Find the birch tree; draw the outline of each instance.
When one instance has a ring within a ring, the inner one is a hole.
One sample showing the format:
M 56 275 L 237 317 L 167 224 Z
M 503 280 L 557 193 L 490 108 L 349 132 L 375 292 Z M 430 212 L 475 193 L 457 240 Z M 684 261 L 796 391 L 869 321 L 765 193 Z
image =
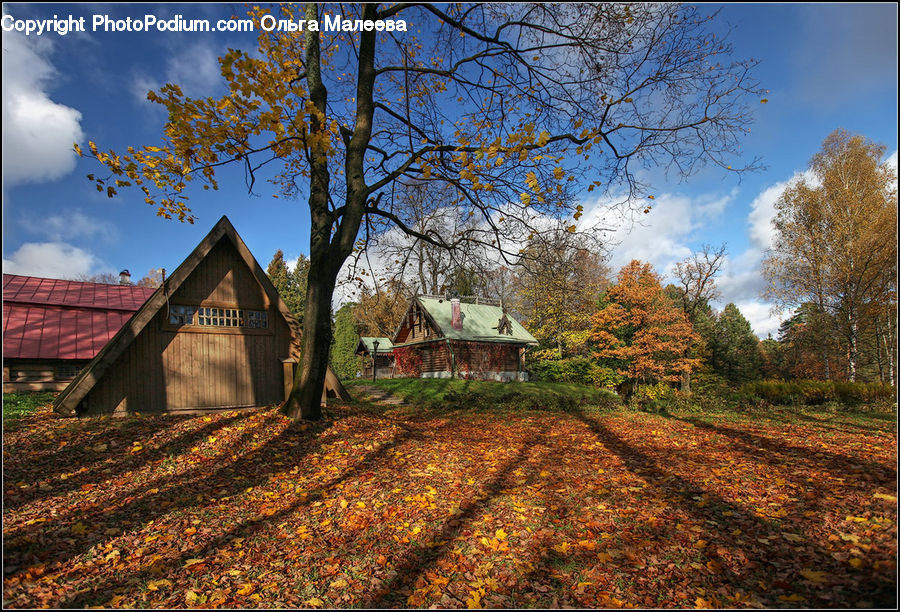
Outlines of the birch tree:
M 890 300 L 891 279 L 897 255 L 897 210 L 896 171 L 883 160 L 885 148 L 861 136 L 838 129 L 825 138 L 821 150 L 811 158 L 809 169 L 810 179 L 801 178 L 789 185 L 776 203 L 777 214 L 774 223 L 777 231 L 774 248 L 763 264 L 763 272 L 769 283 L 766 295 L 777 300 L 780 307 L 795 307 L 805 302 L 814 303 L 823 314 L 832 316 L 838 331 L 843 337 L 847 352 L 847 378 L 854 382 L 857 376 L 860 338 L 866 326 L 873 325 L 880 305 Z M 826 355 L 826 375 L 832 377 Z

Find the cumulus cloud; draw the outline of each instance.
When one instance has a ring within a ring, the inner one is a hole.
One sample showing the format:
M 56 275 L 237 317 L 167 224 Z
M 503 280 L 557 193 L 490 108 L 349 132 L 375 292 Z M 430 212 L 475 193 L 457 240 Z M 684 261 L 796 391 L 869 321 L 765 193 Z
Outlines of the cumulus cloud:
M 57 179 L 74 170 L 77 158 L 71 146 L 82 139 L 81 114 L 78 110 L 52 101 L 47 92 L 57 72 L 48 60 L 52 47 L 42 39 L 32 40 L 16 32 L 3 33 L 2 110 L 2 144 L 4 153 L 2 165 L 4 182 L 8 185 Z
M 91 274 L 111 270 L 90 252 L 63 242 L 26 242 L 8 258 L 3 258 L 2 268 L 5 273 L 67 279 L 76 277 L 83 274 Z
M 751 300 L 747 301 L 735 302 L 735 304 L 743 315 L 749 322 L 753 331 L 758 338 L 764 339 L 771 334 L 773 338 L 777 335 L 776 333 L 784 317 L 772 314 L 771 309 L 771 304 L 766 303 L 759 300 Z
M 616 270 L 634 259 L 650 262 L 661 272 L 665 273 L 676 262 L 693 252 L 688 243 L 695 232 L 706 224 L 718 218 L 737 194 L 735 190 L 728 194 L 695 198 L 674 194 L 662 194 L 655 199 L 649 213 L 638 218 L 616 212 L 613 199 L 601 198 L 585 205 L 585 215 L 579 224 L 579 229 L 598 226 L 611 228 L 606 238 L 612 247 L 610 265 Z
M 751 203 L 751 211 L 748 218 L 749 228 L 749 236 L 754 247 L 761 252 L 774 246 L 775 230 L 773 223 L 776 213 L 775 204 L 784 192 L 787 186 L 801 179 L 814 186 L 819 183 L 818 178 L 809 171 L 798 171 L 788 180 L 775 183 L 762 191 Z
M 715 305 L 722 306 L 730 302 L 735 303 L 744 315 L 750 322 L 755 334 L 762 339 L 770 333 L 774 333 L 786 315 L 772 313 L 772 304 L 764 301 L 760 297 L 766 286 L 766 282 L 761 274 L 761 264 L 768 250 L 772 248 L 776 235 L 776 230 L 773 223 L 776 213 L 775 204 L 782 195 L 787 186 L 801 178 L 812 184 L 816 184 L 816 178 L 807 171 L 797 171 L 788 180 L 777 182 L 763 189 L 752 201 L 747 219 L 747 226 L 749 245 L 743 252 L 727 258 L 717 283 L 721 296 Z

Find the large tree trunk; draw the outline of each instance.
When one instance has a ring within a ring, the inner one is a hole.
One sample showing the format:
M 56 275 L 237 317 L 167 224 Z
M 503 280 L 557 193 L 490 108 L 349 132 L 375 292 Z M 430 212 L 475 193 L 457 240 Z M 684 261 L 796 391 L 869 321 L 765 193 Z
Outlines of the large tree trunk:
M 375 32 L 364 31 L 360 37 L 356 124 L 347 144 L 345 175 L 347 190 L 343 214 L 333 234 L 336 217 L 329 209 L 329 192 L 330 178 L 327 153 L 322 145 L 310 155 L 310 189 L 309 204 L 311 220 L 310 259 L 306 311 L 304 317 L 303 353 L 292 391 L 283 409 L 286 414 L 294 418 L 317 419 L 321 417 L 321 400 L 328 364 L 328 356 L 331 340 L 331 305 L 335 284 L 340 267 L 353 250 L 369 193 L 365 180 L 364 164 L 366 148 L 371 138 L 374 107 L 372 97 L 375 79 Z M 309 130 L 311 135 L 327 131 L 327 91 L 321 78 L 320 33 L 306 31 L 306 63 L 309 94 L 315 110 L 309 113 Z M 313 2 L 306 4 L 307 21 L 318 21 L 318 6 Z M 363 8 L 363 19 L 376 20 L 377 7 L 367 3 Z
M 691 393 L 691 373 L 688 371 L 683 371 L 681 379 L 681 391 L 685 393 Z
M 319 258 L 311 258 L 311 266 L 309 274 L 306 309 L 304 319 L 304 332 L 300 365 L 295 375 L 293 389 L 283 410 L 289 417 L 315 420 L 321 417 L 321 401 L 328 364 L 328 359 L 332 336 L 331 305 L 336 277 L 331 272 L 332 266 L 325 262 L 318 262 L 318 266 L 312 263 Z
M 331 340 L 331 304 L 337 273 L 344 258 L 336 263 L 331 244 L 331 230 L 333 219 L 328 208 L 330 178 L 327 155 L 322 151 L 310 156 L 310 183 L 309 206 L 311 218 L 310 253 L 310 266 L 308 274 L 307 299 L 304 318 L 301 362 L 294 379 L 294 387 L 282 411 L 293 418 L 318 419 L 321 415 L 321 400 L 328 363 L 328 356 Z M 310 97 L 316 111 L 309 114 L 309 131 L 311 135 L 327 130 L 324 119 L 327 108 L 327 91 L 321 79 L 320 68 L 321 63 L 319 33 L 306 32 L 306 59 Z M 314 2 L 306 5 L 306 19 L 318 20 L 318 9 Z

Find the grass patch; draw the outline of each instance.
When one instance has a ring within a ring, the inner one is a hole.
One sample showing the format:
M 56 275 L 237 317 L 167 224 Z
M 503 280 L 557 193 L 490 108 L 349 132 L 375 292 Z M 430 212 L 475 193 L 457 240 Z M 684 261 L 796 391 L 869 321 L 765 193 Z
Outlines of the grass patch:
M 896 409 L 883 403 L 860 405 L 854 407 L 838 406 L 806 406 L 802 405 L 784 406 L 768 406 L 756 407 L 723 405 L 713 408 L 688 403 L 665 410 L 672 415 L 697 417 L 710 422 L 723 421 L 738 423 L 764 423 L 778 425 L 794 424 L 796 425 L 820 423 L 824 425 L 842 425 L 853 426 L 874 431 L 882 431 L 897 423 Z
M 33 414 L 40 407 L 52 403 L 56 395 L 56 392 L 20 392 L 16 393 L 3 393 L 3 421 L 17 419 Z
M 498 408 L 536 410 L 572 410 L 588 407 L 613 408 L 621 405 L 617 394 L 605 389 L 598 389 L 570 383 L 534 382 L 506 383 L 502 382 L 453 379 L 436 379 L 404 378 L 405 379 L 355 380 L 347 383 L 351 390 L 357 385 L 371 385 L 385 390 L 411 403 L 430 408 L 465 409 L 481 409 Z

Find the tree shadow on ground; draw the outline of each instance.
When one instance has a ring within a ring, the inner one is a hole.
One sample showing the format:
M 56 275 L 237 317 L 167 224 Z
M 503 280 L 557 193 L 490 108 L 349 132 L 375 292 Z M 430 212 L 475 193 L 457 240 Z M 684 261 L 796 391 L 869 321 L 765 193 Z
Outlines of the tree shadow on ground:
M 108 600 L 118 589 L 130 584 L 137 584 L 156 576 L 167 575 L 184 567 L 188 559 L 197 558 L 204 559 L 213 557 L 231 541 L 249 539 L 268 529 L 301 510 L 309 507 L 322 499 L 326 493 L 333 490 L 355 476 L 379 468 L 388 457 L 390 451 L 408 443 L 416 443 L 422 440 L 422 432 L 413 428 L 402 428 L 401 432 L 393 436 L 341 474 L 330 479 L 302 495 L 296 496 L 276 511 L 266 515 L 255 515 L 237 522 L 229 529 L 222 531 L 200 546 L 187 548 L 178 555 L 158 562 L 143 570 L 109 576 L 61 602 L 61 607 L 80 607 L 100 604 Z M 245 465 L 271 465 L 273 458 L 272 446 L 251 453 L 244 461 Z M 264 470 L 253 482 L 259 483 L 266 479 L 268 473 Z M 237 488 L 242 489 L 247 485 L 243 483 Z
M 676 528 L 679 520 L 700 525 L 696 537 L 710 542 L 700 553 L 718 569 L 715 576 L 705 575 L 708 584 L 757 593 L 759 580 L 791 583 L 814 604 L 829 606 L 865 591 L 876 606 L 895 602 L 894 586 L 863 571 L 850 570 L 832 557 L 798 504 L 783 521 L 764 518 L 677 470 L 691 469 L 690 457 L 611 429 L 597 413 L 558 417 L 575 427 L 553 431 L 545 414 L 483 419 L 480 412 L 334 406 L 330 423 L 289 423 L 266 410 L 240 416 L 202 433 L 226 443 L 212 455 L 190 452 L 183 472 L 166 476 L 157 466 L 167 458 L 157 454 L 144 475 L 118 471 L 117 480 L 135 478 L 108 496 L 68 491 L 72 506 L 40 523 L 26 524 L 46 499 L 33 500 L 28 514 L 17 513 L 5 540 L 4 563 L 22 568 L 7 577 L 18 580 L 32 562 L 62 571 L 58 591 L 33 585 L 30 592 L 4 586 L 9 605 L 63 607 L 109 605 L 118 596 L 134 597 L 138 605 L 185 605 L 184 592 L 204 576 L 232 587 L 215 606 L 236 607 L 254 604 L 235 595 L 237 581 L 227 575 L 244 567 L 235 555 L 256 545 L 256 558 L 243 557 L 244 563 L 264 563 L 257 576 L 280 564 L 288 565 L 296 586 L 289 599 L 256 600 L 272 605 L 302 606 L 304 584 L 318 578 L 326 559 L 358 557 L 362 571 L 375 571 L 375 552 L 391 554 L 393 572 L 375 581 L 354 600 L 329 596 L 335 604 L 412 607 L 407 596 L 425 576 L 441 566 L 461 538 L 470 539 L 474 524 L 508 488 L 547 480 L 541 469 L 565 479 L 569 460 L 590 441 L 591 457 L 576 465 L 577 474 L 594 474 L 597 461 L 626 475 L 618 485 L 641 481 L 647 501 L 664 508 L 655 522 L 645 525 L 625 520 L 622 538 L 624 576 L 637 581 L 652 574 L 664 560 L 644 558 L 639 542 L 656 539 L 669 543 L 685 535 Z M 612 574 L 592 549 L 578 549 L 566 556 L 546 544 L 562 524 L 585 510 L 568 482 L 564 487 L 543 486 L 540 499 L 547 508 L 540 521 L 547 538 L 524 539 L 523 555 L 534 562 L 513 602 L 486 605 L 542 605 L 552 601 L 541 589 L 560 589 L 566 564 L 574 560 L 607 593 Z M 474 494 L 467 488 L 444 489 L 460 502 L 455 513 L 442 508 L 420 516 L 438 519 L 422 532 L 423 541 L 381 547 L 378 540 L 392 537 L 387 511 L 405 495 L 389 496 L 391 487 L 426 482 L 427 461 L 453 460 L 453 477 L 478 476 Z M 350 522 L 353 504 L 342 514 L 337 498 L 351 495 L 357 486 L 371 508 L 375 499 L 386 502 L 385 511 L 364 510 L 370 531 L 360 542 Z M 829 587 L 832 599 L 823 598 L 796 574 L 802 566 L 831 572 L 842 578 Z M 584 490 L 584 500 L 607 502 L 615 514 L 637 513 L 634 498 L 615 490 L 604 494 Z M 620 607 L 616 600 L 601 593 L 561 595 L 559 605 Z M 311 549 L 305 552 L 289 545 L 299 522 L 310 525 Z M 147 592 L 148 582 L 164 578 L 177 593 Z M 782 538 L 785 531 L 804 535 L 804 543 L 796 546 Z M 85 480 L 97 484 L 104 480 L 93 471 L 106 465 L 93 463 Z M 159 448 L 149 446 L 144 452 L 156 452 L 179 436 L 159 436 Z M 124 564 L 105 564 L 104 556 L 119 551 Z M 497 450 L 497 459 L 485 467 L 481 453 Z M 643 606 L 672 605 L 673 599 L 640 601 Z M 324 517 L 334 518 L 335 527 L 316 529 Z M 182 534 L 193 523 L 200 532 L 189 538 Z M 111 528 L 125 530 L 122 539 L 105 531 Z M 698 479 L 710 464 L 697 462 Z M 84 534 L 73 531 L 79 523 L 88 527 Z M 773 466 L 783 456 L 768 454 Z M 148 541 L 163 532 L 168 540 Z M 412 454 L 409 464 L 397 459 Z M 477 541 L 470 553 L 479 554 Z
M 896 470 L 879 463 L 819 449 L 814 450 L 807 447 L 780 441 L 742 429 L 738 429 L 721 424 L 714 424 L 700 418 L 675 416 L 669 413 L 660 413 L 663 417 L 689 424 L 697 428 L 725 436 L 744 448 L 744 452 L 776 465 L 801 464 L 807 467 L 827 471 L 839 476 L 845 475 L 850 471 L 861 471 L 874 480 L 883 481 L 897 480 Z
M 697 484 L 663 468 L 665 457 L 655 458 L 650 452 L 629 443 L 594 417 L 582 413 L 577 416 L 607 449 L 619 458 L 628 470 L 640 477 L 662 497 L 685 515 L 704 525 L 701 536 L 709 544 L 704 547 L 705 555 L 721 569 L 715 581 L 735 592 L 758 592 L 760 583 L 770 583 L 774 577 L 784 582 L 784 587 L 802 592 L 807 599 L 820 605 L 833 606 L 835 601 L 847 601 L 843 584 L 835 585 L 828 599 L 823 599 L 818 591 L 807 588 L 798 572 L 802 567 L 823 570 L 837 576 L 847 576 L 856 593 L 867 593 L 876 607 L 881 606 L 893 607 L 896 602 L 896 586 L 867 572 L 849 569 L 834 558 L 829 550 L 816 543 L 817 533 L 804 534 L 803 546 L 795 546 L 783 537 L 785 532 L 802 533 L 808 530 L 801 517 L 790 516 L 781 522 L 753 515 L 744 508 Z M 759 439 L 766 449 L 782 457 L 794 448 L 779 449 L 777 444 L 766 439 Z M 729 551 L 740 551 L 746 560 L 742 567 L 725 555 Z M 776 601 L 762 602 L 772 606 Z M 749 436 L 753 441 L 761 436 Z
M 440 527 L 429 534 L 429 539 L 432 545 L 410 550 L 409 554 L 394 565 L 395 576 L 386 582 L 361 605 L 365 608 L 408 607 L 406 594 L 415 584 L 418 578 L 433 568 L 438 560 L 450 547 L 452 543 L 509 483 L 510 477 L 516 468 L 526 462 L 527 457 L 539 446 L 544 446 L 544 440 L 536 436 L 529 436 L 519 446 L 512 459 L 505 461 L 479 493 L 461 504 L 455 516 L 446 520 Z M 528 475 L 533 478 L 535 466 L 529 466 Z
M 870 425 L 859 423 L 848 422 L 840 419 L 845 418 L 843 414 L 837 414 L 829 418 L 821 418 L 798 411 L 790 414 L 799 420 L 812 423 L 819 427 L 849 434 L 858 434 L 861 432 L 868 432 L 881 433 L 887 435 L 891 433 L 896 433 L 896 417 L 892 417 L 873 413 L 865 413 L 864 418 L 874 420 L 882 420 L 886 422 L 893 422 L 895 426 L 892 432 L 887 432 L 884 426 Z
M 61 564 L 112 538 L 102 528 L 115 529 L 150 523 L 165 514 L 199 505 L 211 497 L 226 497 L 263 482 L 273 473 L 281 469 L 276 463 L 291 453 L 293 459 L 298 461 L 327 441 L 330 436 L 319 435 L 328 426 L 324 423 L 313 427 L 293 422 L 270 439 L 258 450 L 240 455 L 236 460 L 224 455 L 211 458 L 220 462 L 210 471 L 206 469 L 208 461 L 198 461 L 195 467 L 176 477 L 160 473 L 132 485 L 115 498 L 96 496 L 94 502 L 66 507 L 55 515 L 31 524 L 26 523 L 4 530 L 4 564 L 20 567 L 32 563 Z M 222 432 L 224 426 L 262 414 L 258 411 L 239 415 L 218 423 L 212 433 Z M 246 446 L 257 432 L 249 428 L 235 442 L 233 448 L 240 449 Z M 162 427 L 166 422 L 165 417 L 146 417 L 150 420 L 162 419 Z
M 167 457 L 180 454 L 203 440 L 217 430 L 245 419 L 247 414 L 237 414 L 222 421 L 204 423 L 199 419 L 183 416 L 169 416 L 150 419 L 130 419 L 129 423 L 117 418 L 102 417 L 87 426 L 95 431 L 91 437 L 94 446 L 105 445 L 104 450 L 94 450 L 90 442 L 77 440 L 49 455 L 45 452 L 36 456 L 30 452 L 27 439 L 5 446 L 4 451 L 11 458 L 5 462 L 4 470 L 6 479 L 13 483 L 21 481 L 33 484 L 27 491 L 8 489 L 4 499 L 4 507 L 11 509 L 48 498 L 64 495 L 73 490 L 93 486 Z M 169 437 L 167 431 L 180 424 L 196 425 L 190 429 L 171 437 L 147 452 L 130 453 L 133 440 L 147 441 L 157 437 Z M 63 469 L 57 473 L 47 473 L 47 461 Z M 50 481 L 42 487 L 34 486 L 37 481 Z

